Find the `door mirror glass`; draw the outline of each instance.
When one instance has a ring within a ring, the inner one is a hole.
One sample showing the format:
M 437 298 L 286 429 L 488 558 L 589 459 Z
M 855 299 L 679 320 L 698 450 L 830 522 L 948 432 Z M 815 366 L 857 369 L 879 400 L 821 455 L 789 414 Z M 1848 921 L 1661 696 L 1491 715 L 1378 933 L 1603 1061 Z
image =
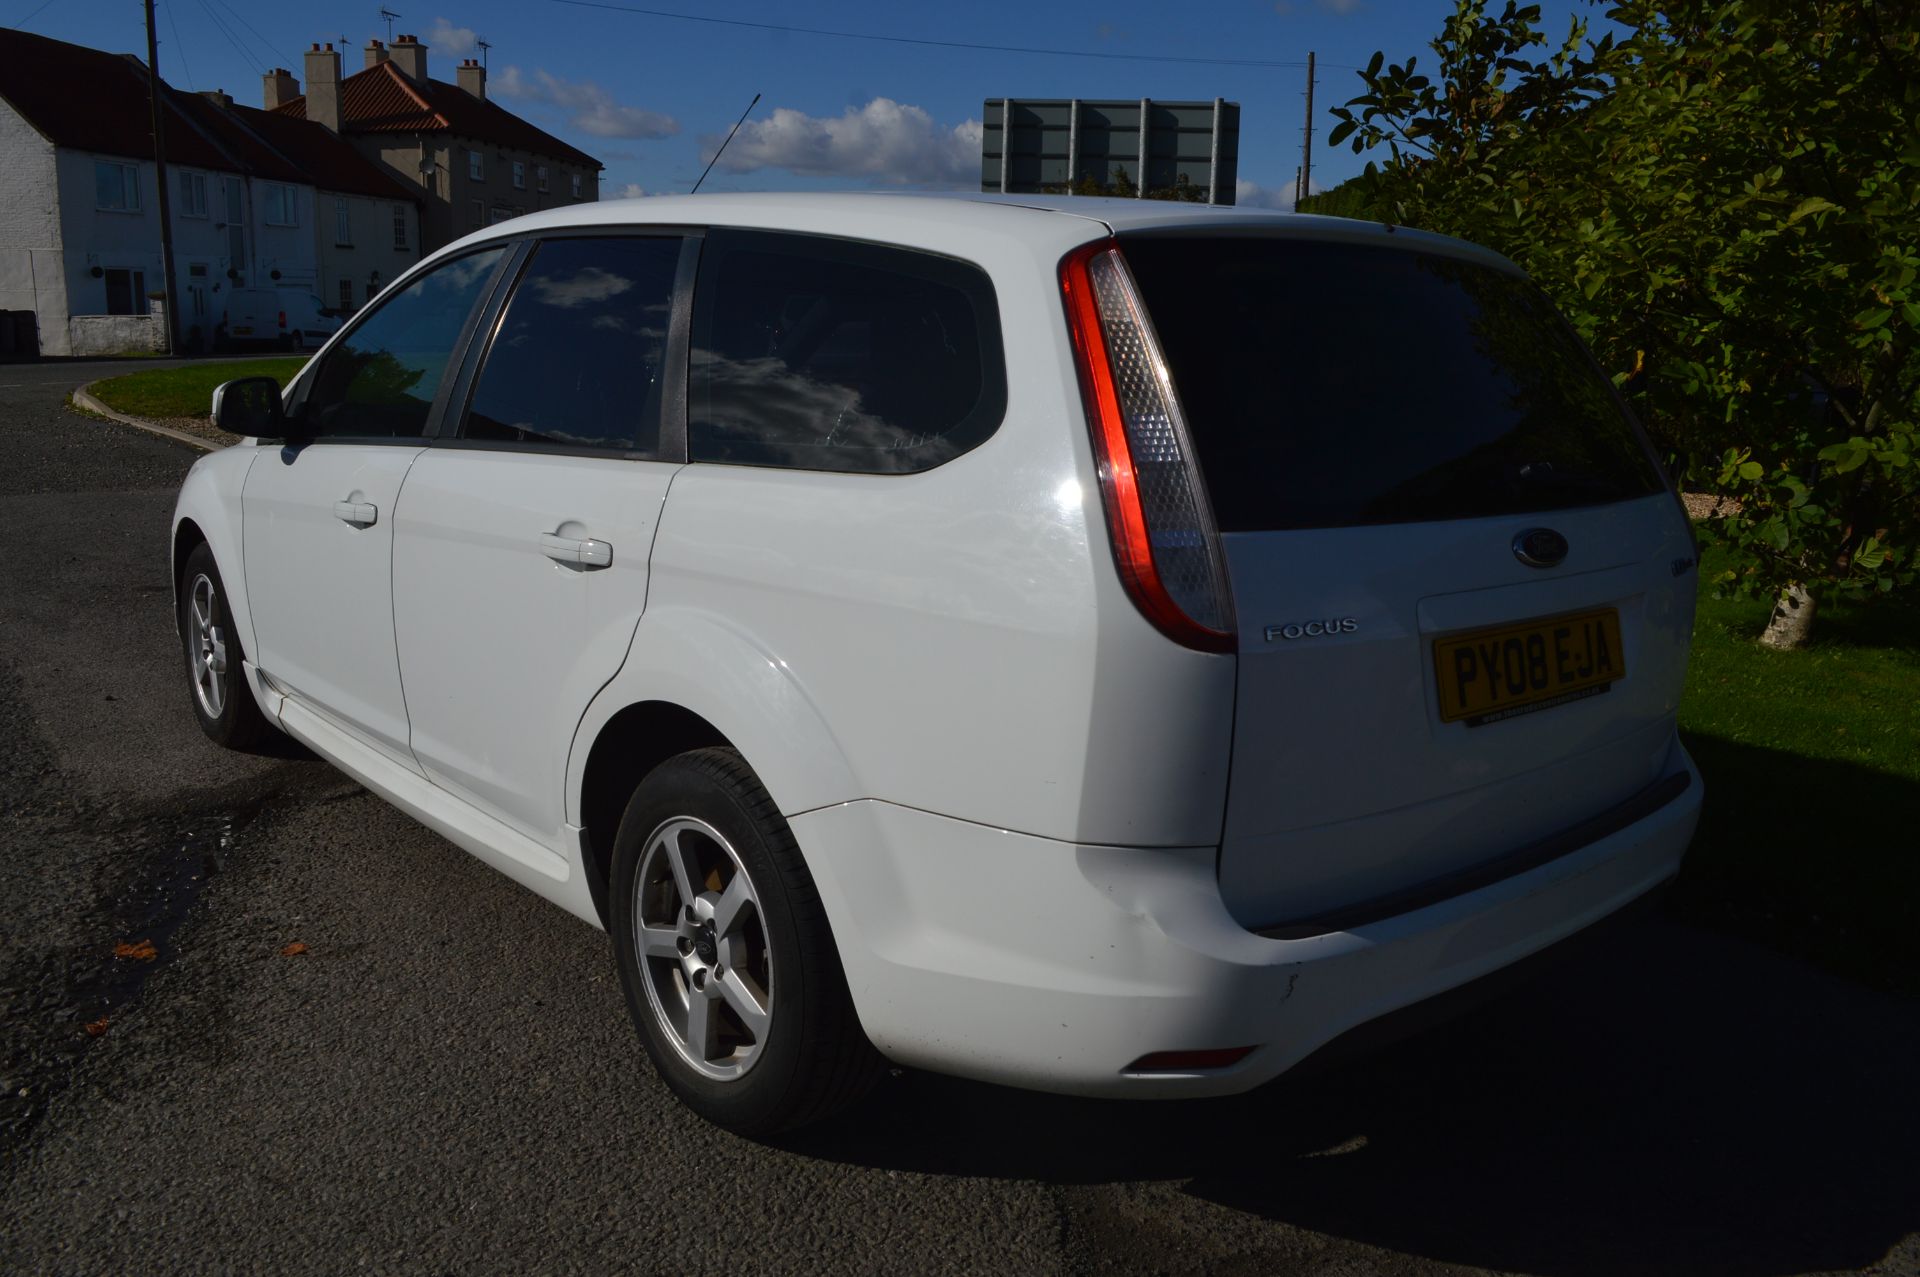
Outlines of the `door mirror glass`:
M 241 436 L 275 438 L 283 437 L 287 432 L 281 387 L 274 379 L 266 377 L 250 377 L 227 382 L 214 389 L 212 401 L 212 420 L 219 429 Z

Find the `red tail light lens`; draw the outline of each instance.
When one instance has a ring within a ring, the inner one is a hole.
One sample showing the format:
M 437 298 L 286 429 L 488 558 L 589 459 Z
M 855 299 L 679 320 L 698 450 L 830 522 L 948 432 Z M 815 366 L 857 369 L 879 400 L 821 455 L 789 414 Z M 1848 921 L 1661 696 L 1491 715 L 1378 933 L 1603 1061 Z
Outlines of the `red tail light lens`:
M 283 329 L 287 328 L 286 312 L 283 310 L 278 313 L 278 326 Z
M 1123 257 L 1110 239 L 1077 249 L 1060 264 L 1061 287 L 1093 443 L 1110 538 L 1120 576 L 1136 606 L 1161 631 L 1183 645 L 1201 651 L 1227 653 L 1235 651 L 1234 623 L 1225 565 L 1193 449 L 1163 355 Z

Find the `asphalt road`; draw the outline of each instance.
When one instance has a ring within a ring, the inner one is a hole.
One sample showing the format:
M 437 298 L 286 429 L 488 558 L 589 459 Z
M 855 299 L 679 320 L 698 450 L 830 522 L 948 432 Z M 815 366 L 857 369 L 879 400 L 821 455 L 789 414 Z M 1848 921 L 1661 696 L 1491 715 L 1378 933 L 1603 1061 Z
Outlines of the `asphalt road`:
M 164 549 L 169 508 L 192 453 L 62 409 L 65 392 L 103 366 L 0 366 L 0 990 L 7 1002 L 0 1049 L 0 1267 L 16 1272 L 1018 1272 L 1777 1274 L 1830 1270 L 1920 1272 L 1920 1016 L 1913 1003 L 1871 993 L 1763 951 L 1660 919 L 1617 933 L 1488 1008 L 1365 1059 L 1226 1102 L 1136 1105 L 1059 1100 L 919 1075 L 901 1076 L 837 1126 L 768 1146 L 720 1134 L 678 1108 L 651 1074 L 627 1022 L 603 936 L 523 892 L 295 748 L 265 759 L 218 752 L 196 731 L 172 631 Z M 156 960 L 113 959 L 115 944 L 153 940 Z

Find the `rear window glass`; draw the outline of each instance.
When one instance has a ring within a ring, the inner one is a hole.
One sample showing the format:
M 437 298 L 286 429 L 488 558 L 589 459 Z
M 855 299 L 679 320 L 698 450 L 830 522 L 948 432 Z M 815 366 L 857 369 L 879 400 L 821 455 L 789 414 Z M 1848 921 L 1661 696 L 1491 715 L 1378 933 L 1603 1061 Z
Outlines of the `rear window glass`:
M 1542 293 L 1526 279 L 1487 267 L 1415 251 L 1295 240 L 1148 238 L 1125 240 L 1123 248 L 1166 354 L 1220 528 L 1232 532 L 1444 520 L 1550 510 L 1626 500 L 1662 490 L 1658 473 L 1604 378 Z
M 689 367 L 689 452 L 690 460 L 861 473 L 913 472 L 936 466 L 978 445 L 995 430 L 1004 411 L 1006 391 L 996 304 L 991 282 L 978 268 L 931 254 L 819 237 L 714 230 L 702 246 Z

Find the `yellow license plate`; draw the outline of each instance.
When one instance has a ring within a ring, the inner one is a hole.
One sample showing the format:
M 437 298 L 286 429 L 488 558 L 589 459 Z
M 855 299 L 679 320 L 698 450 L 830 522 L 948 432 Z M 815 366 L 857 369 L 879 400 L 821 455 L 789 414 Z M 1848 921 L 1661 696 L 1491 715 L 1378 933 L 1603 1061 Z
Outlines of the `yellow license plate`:
M 1433 647 L 1441 719 L 1448 722 L 1464 720 L 1472 727 L 1602 694 L 1625 673 L 1617 610 L 1612 608 L 1479 631 L 1436 640 Z

